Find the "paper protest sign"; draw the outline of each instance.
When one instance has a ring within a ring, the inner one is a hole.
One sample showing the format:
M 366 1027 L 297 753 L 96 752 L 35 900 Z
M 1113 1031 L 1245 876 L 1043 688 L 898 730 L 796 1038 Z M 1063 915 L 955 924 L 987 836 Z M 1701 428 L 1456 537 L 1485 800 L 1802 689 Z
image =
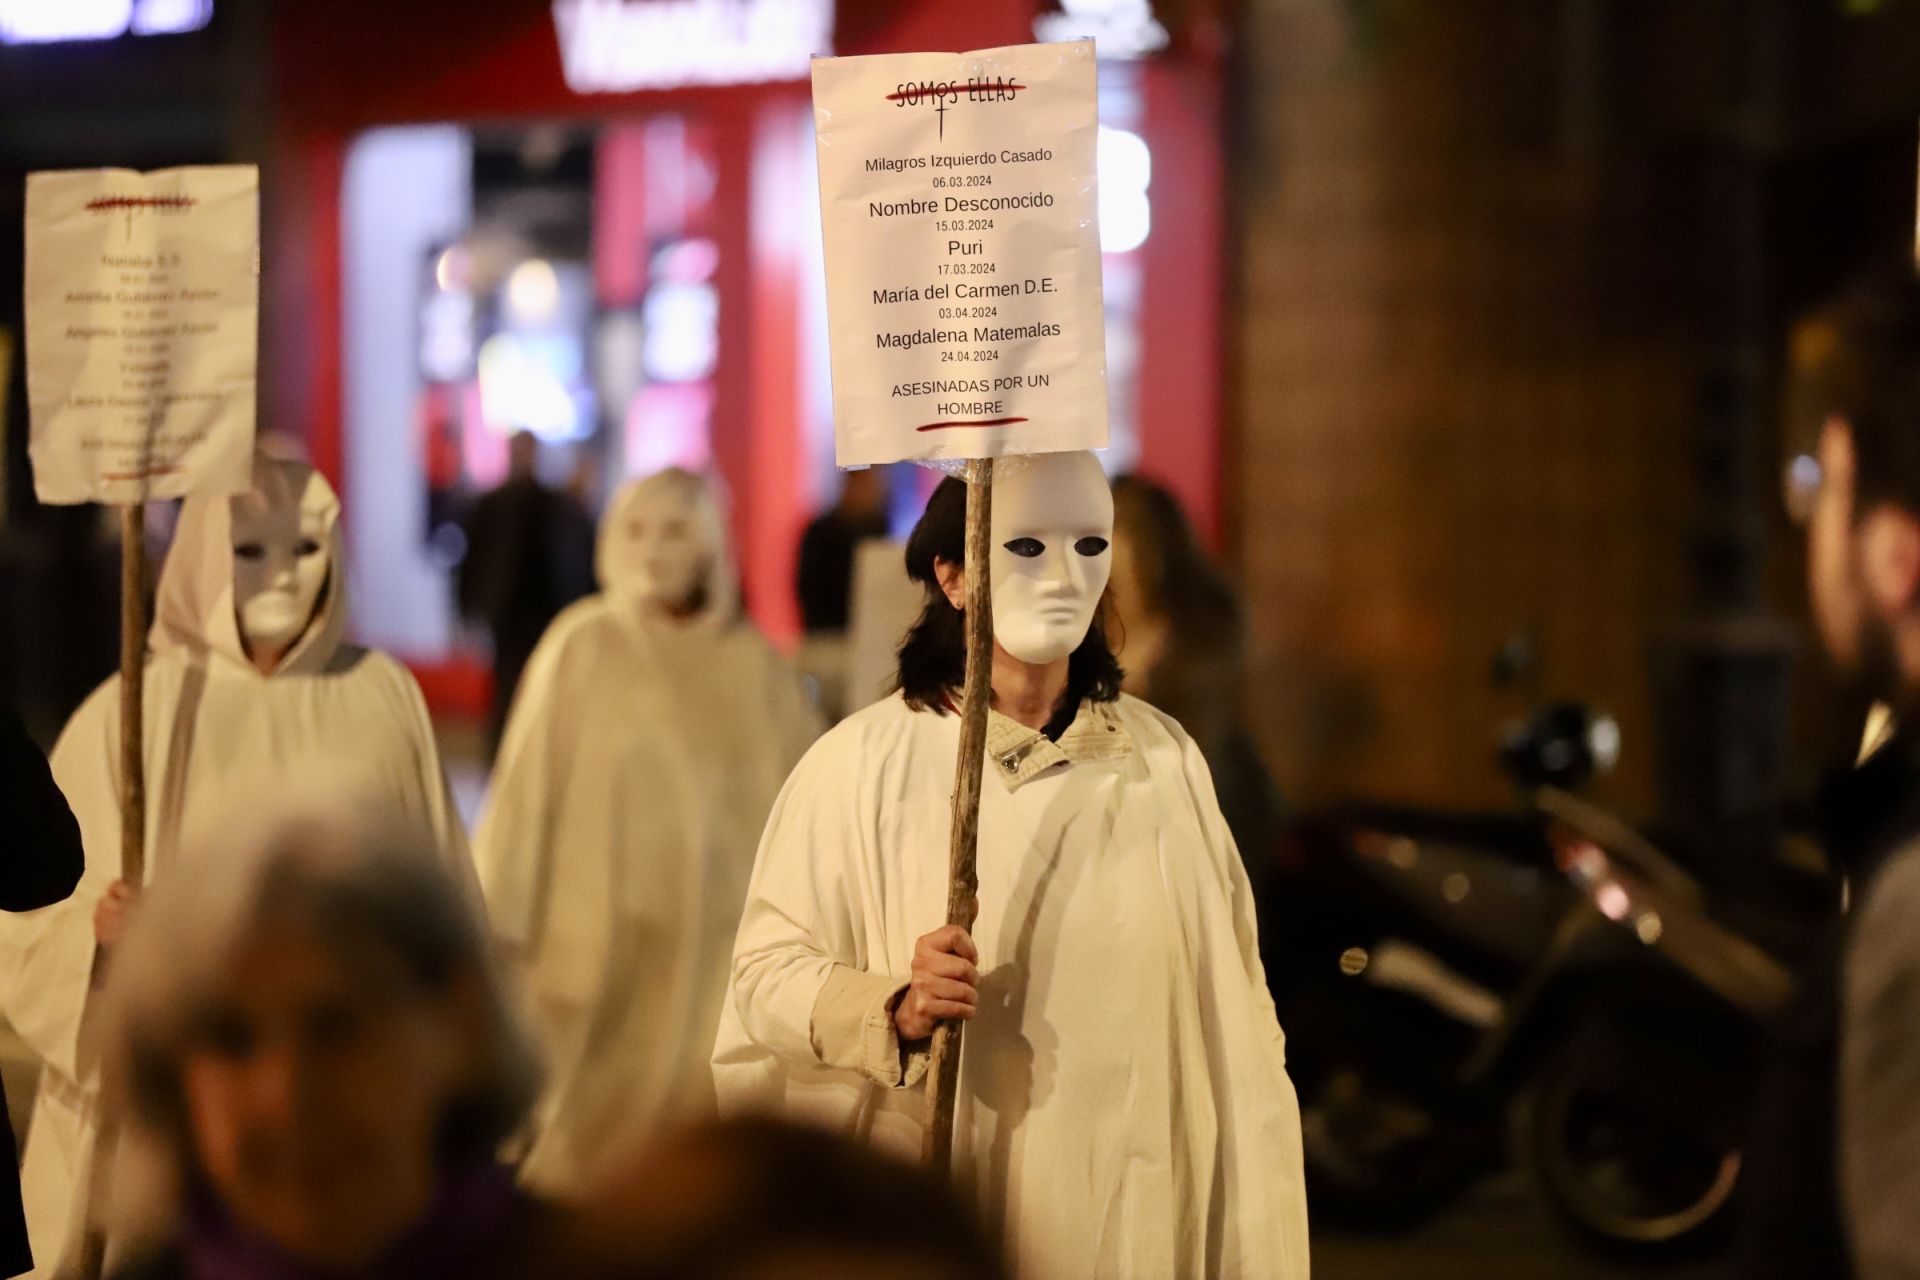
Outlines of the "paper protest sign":
M 207 166 L 154 171 L 92 170 L 35 173 L 28 177 L 26 207 L 25 318 L 31 455 L 38 497 L 48 503 L 127 503 L 183 496 L 189 491 L 240 492 L 248 486 L 255 419 L 258 298 L 258 173 L 253 166 Z
M 1107 444 L 1105 365 L 1096 175 L 1097 130 L 1096 65 L 1092 41 L 974 51 L 815 59 L 813 89 L 825 248 L 837 459 L 842 466 L 1101 448 Z

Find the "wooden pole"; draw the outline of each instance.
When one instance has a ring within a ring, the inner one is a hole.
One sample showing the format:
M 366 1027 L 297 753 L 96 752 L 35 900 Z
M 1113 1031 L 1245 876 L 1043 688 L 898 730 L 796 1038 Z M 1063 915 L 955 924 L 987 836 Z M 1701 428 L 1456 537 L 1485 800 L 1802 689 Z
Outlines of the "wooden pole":
M 147 632 L 144 597 L 147 572 L 144 531 L 144 503 L 122 506 L 121 641 L 120 654 L 121 702 L 122 825 L 121 878 L 136 888 L 143 884 L 145 860 L 144 694 L 144 658 Z
M 966 661 L 959 748 L 952 805 L 947 923 L 972 928 L 978 886 L 976 861 L 980 796 L 984 762 L 987 715 L 991 694 L 992 642 L 990 547 L 993 459 L 968 461 L 965 554 L 966 582 Z M 949 1020 L 938 1025 L 933 1035 L 927 1080 L 928 1116 L 924 1153 L 928 1166 L 944 1176 L 951 1168 L 955 1099 L 964 1023 Z
M 144 595 L 147 572 L 144 529 L 144 504 L 135 502 L 121 507 L 121 638 L 120 652 L 121 742 L 121 879 L 137 890 L 144 882 L 146 809 L 144 761 L 144 661 L 147 631 Z M 104 1226 L 98 1215 L 100 1198 L 106 1193 L 119 1128 L 108 1101 L 102 1097 L 79 1212 L 88 1215 L 73 1272 L 81 1280 L 99 1280 L 104 1271 L 106 1242 Z M 103 972 L 105 956 L 96 956 L 95 978 Z

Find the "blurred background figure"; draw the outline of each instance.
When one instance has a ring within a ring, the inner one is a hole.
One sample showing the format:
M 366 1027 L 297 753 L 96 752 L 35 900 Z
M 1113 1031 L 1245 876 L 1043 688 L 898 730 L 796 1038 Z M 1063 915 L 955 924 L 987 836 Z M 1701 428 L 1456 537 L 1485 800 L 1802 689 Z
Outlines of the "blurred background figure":
M 719 506 L 705 480 L 671 469 L 630 485 L 615 498 L 602 524 L 598 561 L 602 592 L 564 612 L 537 649 L 511 718 L 476 847 L 493 930 L 522 968 L 550 1067 L 550 1085 L 524 1174 L 541 1187 L 572 1188 L 621 1137 L 636 1138 L 667 1122 L 702 1118 L 714 1109 L 709 1061 L 726 986 L 732 943 L 762 827 L 786 776 L 822 727 L 791 668 L 742 615 Z
M 150 882 L 174 875 L 183 835 L 238 798 L 274 793 L 320 763 L 372 778 L 383 800 L 432 833 L 433 846 L 456 878 L 474 884 L 463 828 L 453 809 L 424 702 L 412 676 L 391 657 L 344 642 L 347 608 L 336 497 L 327 482 L 309 466 L 258 456 L 251 491 L 242 496 L 202 495 L 187 500 L 161 574 L 145 675 L 146 872 Z M 121 874 L 120 689 L 116 674 L 75 713 L 51 755 L 52 773 L 71 803 L 84 837 L 88 868 L 78 890 L 65 902 L 0 921 L 0 989 L 7 1017 L 43 1065 L 22 1179 L 39 1274 L 49 1274 L 72 1237 L 95 1121 L 97 1061 L 83 1032 L 97 958 L 115 946 L 136 895 Z
M 755 1118 L 709 1124 L 673 1136 L 594 1188 L 570 1214 L 564 1230 L 582 1276 L 594 1280 L 881 1280 L 910 1275 L 933 1280 L 996 1280 L 1006 1274 L 993 1247 L 948 1187 L 919 1167 L 891 1160 L 854 1141 L 768 1119 Z
M 495 1158 L 496 1147 L 522 1120 L 537 1083 L 532 1051 L 506 1010 L 469 895 L 439 864 L 434 830 L 374 795 L 347 792 L 274 803 L 274 818 L 237 810 L 155 888 L 116 956 L 103 1004 L 106 1095 L 121 1134 L 107 1186 L 92 1204 L 108 1226 L 109 1274 L 132 1280 L 285 1280 L 315 1276 L 469 1280 L 539 1274 L 526 1264 L 543 1215 Z
M 1744 1277 L 1857 1276 L 1873 1280 L 1920 1275 L 1920 1228 L 1911 1210 L 1920 1196 L 1920 803 L 1920 751 L 1910 727 L 1920 710 L 1920 322 L 1920 285 L 1910 264 L 1901 261 L 1803 325 L 1796 338 L 1797 409 L 1819 433 L 1816 452 L 1796 457 L 1788 472 L 1789 501 L 1808 528 L 1809 595 L 1821 647 L 1853 695 L 1891 707 L 1891 726 L 1870 725 L 1869 737 L 1881 739 L 1859 766 L 1831 782 L 1823 795 L 1825 848 L 1848 881 L 1848 916 L 1835 916 L 1801 975 L 1800 993 L 1782 1018 L 1757 1108 L 1751 1155 L 1750 1198 L 1738 1273 Z
M 1126 672 L 1124 688 L 1171 716 L 1195 739 L 1210 767 L 1219 801 L 1236 843 L 1251 867 L 1265 870 L 1280 823 L 1280 797 L 1243 722 L 1246 632 L 1238 595 L 1203 552 L 1177 499 L 1166 489 L 1140 476 L 1121 476 L 1114 481 L 1115 533 L 1111 594 L 1121 625 L 1120 660 Z
M 804 629 L 810 635 L 818 633 L 840 634 L 848 629 L 855 551 L 861 542 L 889 535 L 888 498 L 885 468 L 869 468 L 845 472 L 837 502 L 809 523 L 800 541 L 797 568 L 797 588 Z
M 466 522 L 467 550 L 458 570 L 457 592 L 462 615 L 486 628 L 492 640 L 493 686 L 488 739 L 496 750 L 523 671 L 540 637 L 563 607 L 592 591 L 591 566 L 578 530 L 591 522 L 570 493 L 546 486 L 537 474 L 541 442 L 531 432 L 521 432 L 510 438 L 508 479 L 477 500 Z
M 7 826 L 0 856 L 0 911 L 27 911 L 50 906 L 70 896 L 85 867 L 79 826 L 40 752 L 11 708 L 0 704 L 0 812 Z M 18 1178 L 18 1156 L 10 1126 L 0 1137 L 0 1275 L 11 1276 L 28 1272 L 33 1266 Z
M 798 546 L 796 578 L 797 595 L 804 635 L 795 661 L 819 690 L 822 707 L 834 720 L 869 701 L 866 691 L 849 691 L 850 641 L 857 559 L 861 544 L 887 538 L 889 531 L 887 471 L 884 467 L 842 472 L 841 490 L 835 504 L 809 522 Z

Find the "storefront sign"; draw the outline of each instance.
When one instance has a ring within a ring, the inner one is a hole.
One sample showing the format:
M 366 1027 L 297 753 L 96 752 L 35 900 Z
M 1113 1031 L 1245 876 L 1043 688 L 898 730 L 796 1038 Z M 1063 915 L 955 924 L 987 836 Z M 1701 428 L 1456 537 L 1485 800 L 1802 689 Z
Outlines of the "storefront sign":
M 111 39 L 130 33 L 137 35 L 177 34 L 203 29 L 212 19 L 213 0 L 0 0 L 0 44 L 14 44 Z
M 823 220 L 838 462 L 843 466 L 1106 447 L 1107 417 L 1096 162 L 1097 115 L 1094 45 L 1082 41 L 976 51 L 821 59 L 814 64 L 813 87 Z
M 31 454 L 38 496 L 48 503 L 127 502 L 184 496 L 188 491 L 242 492 L 248 484 L 254 430 L 258 300 L 258 172 L 253 166 L 213 166 L 156 171 L 96 170 L 36 173 L 28 177 L 26 204 L 25 316 Z
M 744 84 L 805 78 L 812 56 L 832 53 L 834 0 L 553 0 L 553 14 L 567 84 L 576 93 L 627 92 L 702 84 Z
M 1139 58 L 1167 48 L 1169 35 L 1165 27 L 1155 18 L 1150 0 L 1060 0 L 1058 11 L 1041 13 L 1034 20 L 1035 37 L 1043 41 L 1062 41 L 1085 38 L 1094 40 L 1100 57 L 1119 59 Z

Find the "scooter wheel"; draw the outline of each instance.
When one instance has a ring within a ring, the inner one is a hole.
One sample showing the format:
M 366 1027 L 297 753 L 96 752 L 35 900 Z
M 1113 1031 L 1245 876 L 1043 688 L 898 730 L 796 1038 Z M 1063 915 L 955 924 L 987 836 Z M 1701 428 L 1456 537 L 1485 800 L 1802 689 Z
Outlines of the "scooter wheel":
M 1728 1236 L 1742 1162 L 1732 1098 L 1739 1093 L 1721 1077 L 1717 1099 L 1709 1088 L 1717 1073 L 1640 1050 L 1643 1038 L 1609 1019 L 1567 1039 L 1539 1070 L 1513 1112 L 1517 1154 L 1544 1199 L 1571 1234 L 1590 1247 L 1647 1261 L 1697 1257 L 1723 1246 Z

